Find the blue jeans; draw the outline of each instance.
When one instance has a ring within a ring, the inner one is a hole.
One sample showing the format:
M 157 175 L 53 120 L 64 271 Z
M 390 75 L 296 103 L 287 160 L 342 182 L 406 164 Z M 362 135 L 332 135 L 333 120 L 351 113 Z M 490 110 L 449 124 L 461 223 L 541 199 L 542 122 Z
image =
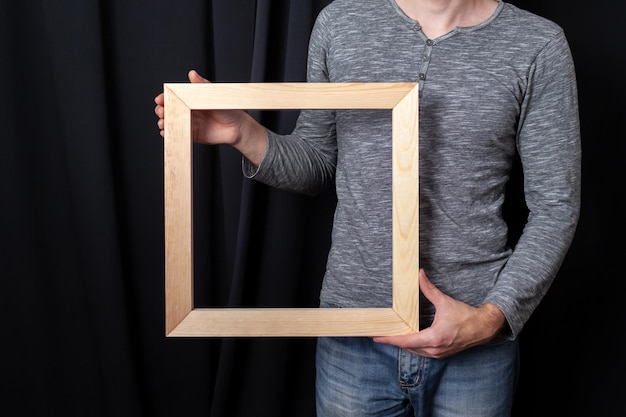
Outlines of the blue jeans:
M 474 347 L 445 359 L 435 359 L 422 357 L 390 345 L 375 343 L 369 338 L 336 338 L 320 337 L 317 342 L 316 385 L 317 417 L 377 416 L 454 417 L 510 417 L 518 373 L 519 353 L 517 341 Z

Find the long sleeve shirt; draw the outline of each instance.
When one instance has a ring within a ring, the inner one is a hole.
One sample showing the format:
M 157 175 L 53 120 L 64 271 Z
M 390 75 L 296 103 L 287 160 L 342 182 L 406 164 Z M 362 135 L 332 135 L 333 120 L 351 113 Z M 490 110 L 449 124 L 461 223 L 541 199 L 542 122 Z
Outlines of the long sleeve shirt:
M 496 304 L 507 318 L 511 339 L 517 336 L 553 281 L 573 239 L 580 208 L 580 139 L 576 81 L 573 60 L 564 32 L 556 23 L 501 1 L 491 18 L 473 27 L 459 27 L 435 39 L 427 39 L 418 22 L 406 16 L 393 0 L 336 0 L 320 12 L 310 38 L 307 79 L 312 82 L 419 82 L 419 263 L 434 284 L 447 295 L 476 307 L 486 302 Z M 267 155 L 257 169 L 244 162 L 244 174 L 273 186 L 313 195 L 334 180 L 337 198 L 331 245 L 321 293 L 321 302 L 339 307 L 391 307 L 392 297 L 392 222 L 391 111 L 387 110 L 303 110 L 291 135 L 279 135 L 269 130 Z M 507 246 L 508 227 L 502 215 L 506 186 L 517 151 L 523 167 L 525 201 L 530 214 L 516 247 Z M 420 303 L 421 324 L 428 326 L 434 314 L 432 306 L 423 299 Z

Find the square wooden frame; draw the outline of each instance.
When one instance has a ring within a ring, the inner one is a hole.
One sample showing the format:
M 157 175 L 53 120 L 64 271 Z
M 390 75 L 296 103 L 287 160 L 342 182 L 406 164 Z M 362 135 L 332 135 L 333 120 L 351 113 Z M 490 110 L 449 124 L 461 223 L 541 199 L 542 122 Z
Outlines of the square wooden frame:
M 418 331 L 419 212 L 418 207 L 418 88 L 416 83 L 209 83 L 205 84 L 165 83 L 164 88 L 166 114 L 165 123 L 164 180 L 165 248 L 165 317 L 166 337 L 293 337 L 338 336 L 375 336 L 404 334 Z M 192 167 L 191 111 L 205 109 L 281 110 L 289 109 L 392 109 L 393 183 L 393 301 L 392 308 L 329 309 L 323 308 L 195 308 L 193 304 L 193 258 Z

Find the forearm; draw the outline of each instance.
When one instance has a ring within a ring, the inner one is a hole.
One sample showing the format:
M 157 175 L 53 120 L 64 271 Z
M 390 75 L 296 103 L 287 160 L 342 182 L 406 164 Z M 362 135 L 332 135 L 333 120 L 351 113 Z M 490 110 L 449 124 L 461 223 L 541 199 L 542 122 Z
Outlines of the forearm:
M 268 141 L 266 128 L 264 127 L 246 113 L 244 116 L 240 126 L 238 137 L 232 146 L 238 150 L 253 166 L 258 167 L 265 157 L 267 150 L 267 143 Z
M 289 135 L 280 135 L 270 131 L 266 131 L 267 138 L 265 156 L 255 168 L 253 160 L 245 161 L 243 167 L 244 175 L 276 188 L 312 195 L 317 194 L 334 180 L 337 155 L 337 148 L 334 130 L 334 119 L 331 113 L 324 111 L 302 111 L 297 126 L 293 133 Z
M 506 325 L 506 319 L 504 314 L 495 304 L 489 303 L 485 303 L 478 308 L 478 326 L 481 342 L 487 342 L 497 335 Z

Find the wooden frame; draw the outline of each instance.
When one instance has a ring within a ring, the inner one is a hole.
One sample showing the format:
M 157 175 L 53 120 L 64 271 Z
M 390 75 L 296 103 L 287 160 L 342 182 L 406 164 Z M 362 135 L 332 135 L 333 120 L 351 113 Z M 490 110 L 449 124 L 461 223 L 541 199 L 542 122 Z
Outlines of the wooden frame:
M 418 273 L 419 269 L 418 252 L 418 89 L 416 83 L 235 83 L 177 84 L 165 83 L 164 91 L 166 105 L 164 168 L 166 336 L 171 337 L 265 337 L 365 336 L 399 335 L 418 331 Z M 312 308 L 195 308 L 193 304 L 193 249 L 191 111 L 204 109 L 242 109 L 247 110 L 290 109 L 392 109 L 393 145 L 393 308 L 334 309 Z

